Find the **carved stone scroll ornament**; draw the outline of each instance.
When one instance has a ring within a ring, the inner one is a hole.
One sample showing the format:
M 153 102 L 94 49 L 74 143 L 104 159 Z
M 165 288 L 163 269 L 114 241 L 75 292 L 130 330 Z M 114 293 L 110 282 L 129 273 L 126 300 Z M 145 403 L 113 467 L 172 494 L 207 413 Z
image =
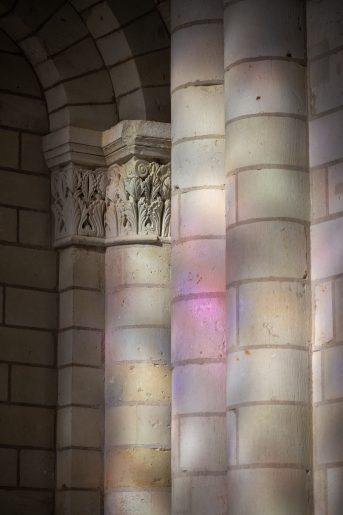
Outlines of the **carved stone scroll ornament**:
M 155 162 L 150 162 L 133 157 L 126 163 L 122 165 L 115 165 L 111 168 L 110 177 L 106 198 L 107 207 L 106 216 L 106 230 L 108 238 L 122 238 L 136 236 L 170 237 L 171 200 L 170 199 L 171 189 L 170 164 L 159 164 Z
M 104 219 L 106 206 L 105 199 L 107 180 L 106 170 L 102 169 L 91 170 L 79 168 L 72 166 L 52 174 L 52 192 L 53 202 L 52 209 L 54 214 L 55 226 L 55 240 L 72 236 L 90 236 L 102 239 L 105 235 L 105 228 Z

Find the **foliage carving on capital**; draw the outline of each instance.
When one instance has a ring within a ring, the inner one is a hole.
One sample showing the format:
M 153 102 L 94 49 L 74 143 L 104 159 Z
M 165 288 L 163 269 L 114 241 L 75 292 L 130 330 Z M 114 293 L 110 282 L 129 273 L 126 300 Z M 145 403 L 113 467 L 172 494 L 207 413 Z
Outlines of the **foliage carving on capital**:
M 52 209 L 54 214 L 55 226 L 55 240 L 71 236 L 90 236 L 102 239 L 105 235 L 105 214 L 106 204 L 105 200 L 107 180 L 106 170 L 102 169 L 96 169 L 94 170 L 79 168 L 75 166 L 70 166 L 60 170 L 53 172 L 51 184 L 52 196 Z
M 134 236 L 170 237 L 171 198 L 170 200 L 171 191 L 170 164 L 161 164 L 133 157 L 123 165 L 116 164 L 111 168 L 107 190 L 106 199 L 107 208 L 106 215 L 106 230 L 108 238 L 122 238 Z

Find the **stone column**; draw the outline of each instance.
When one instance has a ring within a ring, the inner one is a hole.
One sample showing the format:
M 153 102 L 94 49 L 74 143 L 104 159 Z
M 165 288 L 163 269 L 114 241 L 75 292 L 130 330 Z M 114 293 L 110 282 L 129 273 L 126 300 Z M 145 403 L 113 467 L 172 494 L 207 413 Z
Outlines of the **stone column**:
M 220 515 L 226 513 L 226 432 L 225 409 L 225 221 L 224 178 L 223 53 L 222 1 L 200 2 L 186 2 L 182 0 L 172 0 L 172 52 L 171 63 L 172 129 L 172 362 L 173 369 L 172 412 L 172 514 Z
M 311 513 L 311 422 L 309 386 L 310 369 L 309 362 L 309 270 L 308 247 L 309 192 L 307 148 L 307 115 L 305 87 L 304 3 L 299 0 L 278 1 L 256 0 L 226 1 L 224 26 L 227 200 L 227 289 L 228 319 L 228 375 L 227 388 L 229 449 L 228 454 L 229 515 L 303 515 Z
M 312 216 L 311 245 L 313 316 L 313 360 L 312 364 L 313 386 L 314 456 L 314 515 L 338 515 L 342 512 L 343 500 L 343 297 L 343 247 L 342 243 L 343 225 L 343 147 L 342 142 L 343 120 L 342 79 L 343 54 L 342 50 L 343 34 L 341 29 L 343 22 L 343 4 L 338 0 L 321 0 L 307 3 L 307 27 L 309 70 L 310 119 L 309 124 L 311 195 Z
M 105 515 L 170 515 L 170 293 L 169 289 L 170 217 L 170 154 L 169 125 L 151 123 L 141 127 L 133 122 L 124 135 L 120 136 L 115 149 L 111 149 L 109 177 L 110 181 L 107 192 L 106 311 L 105 439 Z
M 54 245 L 59 251 L 59 330 L 57 356 L 58 372 L 58 402 L 56 426 L 56 515 L 98 515 L 102 514 L 103 480 L 103 377 L 104 373 L 103 356 L 104 326 L 104 251 L 103 244 L 105 232 L 104 222 L 106 171 L 102 166 L 106 162 L 97 155 L 91 156 L 90 134 L 85 130 L 70 128 L 50 134 L 45 141 L 45 155 L 52 172 L 52 206 L 54 217 Z M 74 147 L 78 147 L 78 154 L 74 153 Z
M 105 514 L 170 515 L 170 303 L 169 280 L 170 226 L 170 128 L 168 124 L 133 121 L 122 122 L 104 133 L 70 127 L 51 133 L 45 140 L 45 156 L 52 173 L 52 192 L 55 227 L 53 244 L 60 249 L 59 291 L 60 295 L 58 361 L 59 372 L 58 381 L 56 513 L 60 515 L 99 514 L 103 512 L 103 482 L 105 482 Z M 105 451 L 105 478 L 103 472 L 103 455 Z M 105 410 L 103 405 L 105 376 Z

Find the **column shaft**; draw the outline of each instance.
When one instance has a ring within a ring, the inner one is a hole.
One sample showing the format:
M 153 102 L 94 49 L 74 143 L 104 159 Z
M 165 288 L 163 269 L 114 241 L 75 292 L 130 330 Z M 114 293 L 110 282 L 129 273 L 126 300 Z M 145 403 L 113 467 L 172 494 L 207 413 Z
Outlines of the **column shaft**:
M 310 338 L 308 236 L 309 210 L 309 190 L 307 152 L 307 118 L 303 2 L 296 0 L 270 2 L 266 0 L 243 0 L 238 2 L 227 2 L 225 6 L 224 42 L 225 54 L 226 166 L 227 180 L 227 292 L 228 314 L 228 377 L 227 386 L 229 459 L 228 486 L 230 515 L 296 515 L 311 514 L 311 435 L 309 343 Z
M 132 244 L 110 247 L 106 251 L 106 348 L 105 400 L 106 404 L 105 421 L 105 515 L 130 514 L 168 515 L 170 511 L 170 317 L 169 262 L 170 245 Z
M 172 514 L 220 515 L 226 513 L 226 478 L 225 365 L 225 227 L 224 172 L 223 61 L 222 0 L 207 2 L 188 2 L 173 0 L 172 5 L 172 56 L 171 60 L 172 120 L 172 360 L 173 367 L 172 382 L 172 477 Z

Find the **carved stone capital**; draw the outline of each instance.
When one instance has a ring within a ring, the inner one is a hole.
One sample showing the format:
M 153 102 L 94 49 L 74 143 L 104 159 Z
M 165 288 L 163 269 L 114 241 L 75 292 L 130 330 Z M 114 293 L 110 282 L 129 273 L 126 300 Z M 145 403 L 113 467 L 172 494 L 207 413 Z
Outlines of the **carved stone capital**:
M 102 132 L 72 127 L 63 128 L 46 136 L 44 142 L 44 151 L 47 162 L 51 169 L 52 210 L 54 215 L 55 227 L 54 246 L 64 246 L 72 244 L 101 245 L 112 245 L 130 241 L 147 241 L 170 238 L 170 197 L 171 193 L 170 162 L 170 124 L 156 122 L 131 120 L 121 122 L 109 130 Z
M 109 173 L 109 183 L 106 194 L 106 236 L 110 239 L 124 239 L 128 237 L 143 237 L 166 238 L 170 236 L 171 190 L 170 163 L 160 164 L 154 161 L 151 162 L 133 157 L 125 164 L 112 166 Z
M 69 165 L 61 170 L 57 169 L 52 174 L 51 182 L 52 200 L 52 209 L 54 217 L 55 239 L 55 245 L 66 239 L 81 237 L 89 237 L 103 239 L 105 236 L 105 219 L 106 201 L 107 171 L 101 168 L 92 170 L 79 167 L 73 165 Z

